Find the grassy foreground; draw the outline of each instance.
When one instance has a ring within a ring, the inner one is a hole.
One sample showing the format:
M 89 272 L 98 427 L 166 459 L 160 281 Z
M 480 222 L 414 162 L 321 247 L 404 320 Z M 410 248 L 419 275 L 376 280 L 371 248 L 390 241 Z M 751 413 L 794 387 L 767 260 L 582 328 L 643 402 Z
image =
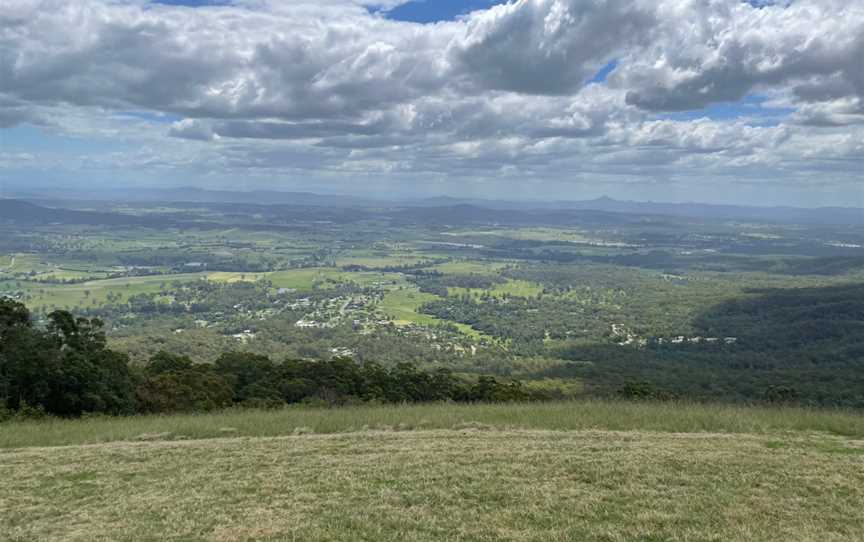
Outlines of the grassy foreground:
M 851 413 L 690 405 L 651 405 L 599 402 L 530 405 L 440 405 L 216 413 L 207 415 L 0 424 L 0 540 L 346 540 L 390 541 L 463 540 L 469 541 L 628 540 L 861 540 L 864 525 L 864 419 Z
M 853 412 L 786 408 L 747 407 L 711 404 L 618 402 L 595 400 L 524 404 L 449 404 L 358 406 L 334 409 L 293 407 L 275 410 L 229 410 L 214 413 L 164 416 L 102 417 L 67 420 L 53 420 L 0 424 L 0 448 L 92 444 L 124 440 L 154 440 L 199 439 L 225 437 L 270 437 L 312 433 L 323 434 L 350 432 L 372 429 L 397 430 L 426 429 L 450 429 L 477 424 L 506 429 L 645 431 L 687 433 L 695 432 L 768 434 L 782 432 L 817 432 L 864 439 L 864 416 Z

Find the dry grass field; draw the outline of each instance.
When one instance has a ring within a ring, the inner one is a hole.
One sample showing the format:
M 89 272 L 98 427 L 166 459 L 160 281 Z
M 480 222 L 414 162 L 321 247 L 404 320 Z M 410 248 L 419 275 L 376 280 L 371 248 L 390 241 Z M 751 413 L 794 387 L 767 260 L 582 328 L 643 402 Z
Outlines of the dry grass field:
M 834 430 L 814 431 L 818 413 L 796 430 L 782 410 L 754 409 L 748 421 L 747 409 L 716 409 L 715 422 L 683 426 L 684 414 L 664 428 L 649 421 L 673 410 L 669 405 L 588 404 L 568 407 L 584 415 L 569 428 L 541 429 L 544 412 L 552 427 L 562 422 L 566 405 L 419 406 L 406 408 L 403 425 L 382 425 L 398 420 L 400 409 L 393 407 L 302 411 L 225 413 L 201 416 L 14 423 L 0 425 L 0 540 L 173 540 L 400 541 L 453 540 L 476 541 L 596 541 L 864 540 L 864 442 L 860 433 L 860 416 L 824 413 Z M 180 429 L 197 420 L 206 430 L 196 435 L 167 432 L 130 435 L 139 430 Z M 616 427 L 645 423 L 651 430 L 590 429 L 603 423 Z M 54 445 L 74 440 L 62 427 L 80 428 L 80 441 L 99 444 Z M 271 419 L 251 428 L 242 425 L 257 416 Z M 539 420 L 532 429 L 517 422 L 532 415 Z M 731 432 L 736 428 L 750 427 L 750 433 Z M 366 420 L 372 428 L 352 425 Z M 309 427 L 291 426 L 305 419 Z M 231 421 L 235 427 L 216 425 Z

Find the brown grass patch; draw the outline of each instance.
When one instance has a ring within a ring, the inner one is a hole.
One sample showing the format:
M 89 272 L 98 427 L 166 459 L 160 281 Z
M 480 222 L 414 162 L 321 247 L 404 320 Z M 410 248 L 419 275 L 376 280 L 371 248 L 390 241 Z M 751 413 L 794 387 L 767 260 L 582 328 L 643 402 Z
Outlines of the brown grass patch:
M 618 540 L 856 540 L 864 533 L 864 459 L 859 442 L 822 435 L 771 436 L 592 431 L 470 430 L 383 431 L 267 438 L 222 438 L 193 441 L 123 442 L 99 445 L 6 450 L 0 464 L 0 540 L 355 540 L 412 542 L 430 540 L 512 541 Z

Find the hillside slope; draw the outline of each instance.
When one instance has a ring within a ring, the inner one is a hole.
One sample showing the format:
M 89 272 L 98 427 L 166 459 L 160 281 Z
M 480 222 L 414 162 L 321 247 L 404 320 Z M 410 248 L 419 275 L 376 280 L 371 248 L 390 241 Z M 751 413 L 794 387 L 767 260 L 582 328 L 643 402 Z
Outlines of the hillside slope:
M 494 431 L 466 429 L 445 431 L 381 432 L 267 438 L 110 444 L 6 451 L 0 469 L 0 479 L 7 480 L 1 499 L 0 538 L 7 540 L 367 540 L 371 541 L 476 540 L 853 540 L 864 532 L 864 447 L 862 442 L 799 436 L 780 441 L 765 436 L 615 432 Z
M 860 540 L 864 529 L 864 447 L 862 418 L 855 413 L 694 405 L 585 402 L 536 405 L 435 405 L 227 412 L 204 415 L 0 423 L 0 540 L 349 540 L 387 541 L 466 540 L 472 541 L 627 540 Z

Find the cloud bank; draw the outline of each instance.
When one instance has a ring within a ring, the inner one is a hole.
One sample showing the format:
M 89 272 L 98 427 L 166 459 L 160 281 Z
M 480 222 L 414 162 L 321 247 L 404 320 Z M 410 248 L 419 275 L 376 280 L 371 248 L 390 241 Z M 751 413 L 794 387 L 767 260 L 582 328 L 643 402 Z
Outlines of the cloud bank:
M 517 0 L 434 25 L 389 20 L 385 12 L 401 3 L 347 0 L 248 0 L 197 8 L 118 0 L 8 0 L 0 5 L 0 124 L 8 152 L 33 152 L 17 136 L 24 126 L 89 142 L 70 159 L 47 146 L 34 164 L 0 164 L 10 177 L 48 166 L 79 180 L 95 169 L 120 178 L 134 167 L 136 179 L 165 182 L 220 182 L 241 177 L 262 184 L 343 187 L 443 191 L 458 187 L 492 195 L 499 191 L 555 194 L 633 191 L 662 199 L 663 189 L 706 194 L 725 183 L 837 194 L 846 199 L 861 187 L 864 156 L 864 4 L 837 0 L 795 0 L 787 2 L 744 2 L 736 0 Z M 105 141 L 124 141 L 123 149 L 106 148 Z

